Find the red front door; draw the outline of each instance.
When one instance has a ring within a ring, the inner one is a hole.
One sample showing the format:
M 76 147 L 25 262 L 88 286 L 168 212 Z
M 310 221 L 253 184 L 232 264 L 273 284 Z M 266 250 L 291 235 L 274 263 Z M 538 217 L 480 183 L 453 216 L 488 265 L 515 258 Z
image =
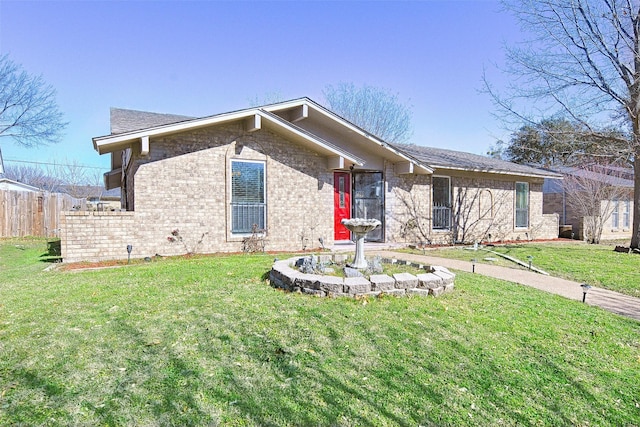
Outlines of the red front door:
M 341 223 L 341 219 L 349 219 L 351 216 L 351 204 L 350 197 L 351 193 L 350 189 L 351 187 L 350 174 L 343 172 L 334 172 L 334 179 L 334 240 L 350 240 L 350 233 Z

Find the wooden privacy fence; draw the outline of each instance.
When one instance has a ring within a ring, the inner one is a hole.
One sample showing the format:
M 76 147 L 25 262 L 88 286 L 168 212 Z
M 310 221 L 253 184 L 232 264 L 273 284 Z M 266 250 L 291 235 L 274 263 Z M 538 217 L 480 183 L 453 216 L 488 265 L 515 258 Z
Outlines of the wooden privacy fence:
M 0 237 L 17 237 L 30 236 L 57 237 L 59 233 L 61 212 L 75 210 L 82 210 L 86 208 L 86 199 L 76 199 L 67 194 L 58 193 L 0 190 Z

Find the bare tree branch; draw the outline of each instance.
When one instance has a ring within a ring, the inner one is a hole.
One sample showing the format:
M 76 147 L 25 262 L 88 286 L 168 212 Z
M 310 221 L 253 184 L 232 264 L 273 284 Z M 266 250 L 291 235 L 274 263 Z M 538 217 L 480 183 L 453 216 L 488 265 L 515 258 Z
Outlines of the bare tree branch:
M 632 248 L 640 247 L 640 2 L 633 0 L 503 0 L 504 7 L 520 21 L 523 32 L 530 36 L 524 43 L 506 49 L 507 65 L 503 71 L 513 78 L 504 92 L 498 93 L 485 76 L 485 90 L 494 101 L 499 117 L 516 128 L 541 122 L 551 118 L 566 117 L 585 130 L 584 136 L 589 136 L 605 150 L 626 146 L 628 159 L 633 162 L 635 173 Z
M 619 201 L 627 200 L 631 197 L 630 188 L 623 185 L 624 179 L 624 172 L 608 164 L 601 164 L 593 163 L 577 168 L 573 168 L 566 171 L 563 181 L 563 189 L 567 198 L 567 203 L 574 215 L 583 219 L 585 240 L 591 243 L 599 243 L 601 238 L 605 223 L 611 218 L 613 212 Z
M 27 147 L 32 147 L 44 144 L 59 142 L 62 136 L 62 132 L 67 124 L 63 120 L 63 115 L 59 110 L 55 100 L 56 91 L 39 76 L 33 76 L 29 74 L 9 59 L 8 55 L 1 55 L 0 60 L 0 137 L 12 138 L 17 144 Z
M 370 86 L 357 87 L 352 83 L 342 83 L 335 86 L 327 86 L 323 93 L 328 105 L 329 109 L 375 136 L 387 142 L 394 143 L 406 143 L 411 135 L 411 108 L 401 103 L 396 95 L 386 90 Z

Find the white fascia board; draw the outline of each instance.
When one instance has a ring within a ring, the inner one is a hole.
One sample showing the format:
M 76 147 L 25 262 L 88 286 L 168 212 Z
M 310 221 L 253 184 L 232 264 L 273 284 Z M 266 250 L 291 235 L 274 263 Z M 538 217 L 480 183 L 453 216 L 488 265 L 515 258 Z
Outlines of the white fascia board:
M 286 109 L 302 105 L 307 105 L 315 111 L 336 122 L 347 128 L 347 129 L 364 137 L 379 146 L 404 160 L 412 163 L 417 167 L 421 169 L 424 173 L 431 174 L 433 173 L 433 169 L 416 160 L 409 157 L 389 146 L 387 143 L 337 115 L 307 98 L 300 99 L 269 106 L 263 109 L 270 112 Z
M 348 153 L 338 150 L 326 144 L 321 140 L 299 130 L 294 126 L 290 126 L 287 121 L 276 120 L 272 113 L 258 109 L 251 109 L 230 113 L 166 125 L 120 134 L 93 138 L 94 147 L 99 154 L 103 154 L 120 148 L 125 145 L 144 139 L 213 125 L 245 119 L 254 116 L 259 116 L 268 121 L 280 126 L 336 155 L 341 156 L 352 163 L 362 166 L 363 164 L 361 160 Z
M 42 189 L 26 184 L 6 178 L 0 178 L 0 188 L 5 189 L 11 190 L 10 186 L 11 187 L 18 187 L 23 190 L 36 192 L 43 191 Z
M 456 167 L 448 166 L 441 166 L 432 164 L 429 166 L 435 170 L 452 170 L 466 172 L 495 174 L 499 175 L 516 176 L 536 178 L 545 178 L 562 179 L 561 177 L 551 174 L 539 174 L 505 171 L 489 169 L 465 168 Z
M 267 111 L 261 111 L 263 117 L 267 120 L 285 129 L 330 152 L 334 155 L 340 156 L 352 163 L 362 167 L 365 163 L 353 154 L 340 150 L 329 144 L 320 138 L 315 137 L 311 134 L 301 129 L 276 115 Z
M 145 135 L 141 137 L 141 149 L 140 154 L 143 156 L 147 156 L 149 153 L 150 148 L 149 143 L 149 135 Z
M 173 124 L 159 126 L 115 135 L 111 135 L 93 138 L 94 149 L 100 154 L 112 151 L 108 147 L 117 147 L 135 142 L 144 137 L 151 137 L 164 135 L 208 126 L 243 119 L 252 115 L 260 114 L 260 110 L 254 109 L 240 111 L 181 122 Z

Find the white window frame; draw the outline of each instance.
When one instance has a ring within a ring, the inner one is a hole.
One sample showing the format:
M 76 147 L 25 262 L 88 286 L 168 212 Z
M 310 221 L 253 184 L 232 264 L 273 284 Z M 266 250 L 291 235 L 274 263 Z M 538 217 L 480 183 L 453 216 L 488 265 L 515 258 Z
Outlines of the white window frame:
M 514 225 L 516 229 L 528 229 L 530 225 L 530 186 L 528 182 L 515 182 L 514 193 L 515 194 L 514 201 Z M 525 208 L 518 208 L 518 185 L 522 185 L 526 186 L 526 213 L 527 213 L 526 220 L 526 225 L 518 225 L 518 210 L 524 210 Z
M 613 200 L 613 208 L 611 214 L 611 220 L 612 228 L 617 230 L 618 228 L 619 230 L 620 222 L 620 201 L 616 199 L 617 200 Z
M 230 176 L 229 183 L 230 205 L 229 230 L 232 236 L 239 236 L 237 237 L 249 236 L 252 234 L 251 230 L 244 230 L 238 231 L 234 230 L 234 206 L 233 181 L 233 169 L 234 163 L 246 163 L 261 164 L 263 169 L 262 198 L 263 202 L 262 205 L 262 217 L 263 227 L 258 229 L 265 231 L 267 227 L 267 193 L 266 195 L 267 187 L 267 177 L 266 162 L 259 160 L 235 159 L 230 159 Z
M 434 175 L 432 178 L 432 184 L 431 193 L 432 201 L 431 205 L 432 209 L 432 231 L 447 232 L 451 230 L 452 222 L 452 200 L 451 181 L 451 177 L 447 176 L 442 176 Z M 448 206 L 446 207 L 448 210 L 448 226 L 435 228 L 435 216 L 436 218 L 435 210 L 436 206 L 434 204 L 435 199 L 434 196 L 434 189 L 433 180 L 436 179 L 446 179 L 448 183 Z
M 631 225 L 630 219 L 630 215 L 631 211 L 630 206 L 631 202 L 627 198 L 624 202 L 623 219 L 623 228 L 628 229 L 630 228 L 630 223 Z

